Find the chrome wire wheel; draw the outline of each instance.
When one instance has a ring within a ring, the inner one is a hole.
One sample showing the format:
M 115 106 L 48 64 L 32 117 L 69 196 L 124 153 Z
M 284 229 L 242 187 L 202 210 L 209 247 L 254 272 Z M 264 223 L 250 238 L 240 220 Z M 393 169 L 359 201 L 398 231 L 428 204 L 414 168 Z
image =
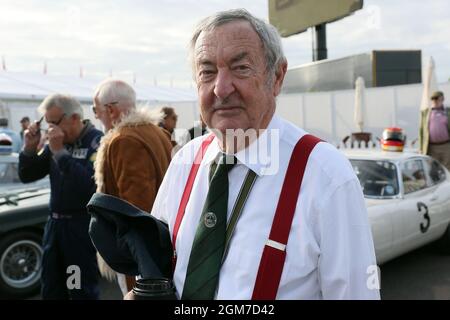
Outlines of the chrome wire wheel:
M 10 287 L 16 289 L 23 289 L 31 287 L 37 283 L 40 279 L 41 273 L 42 258 L 43 252 L 41 246 L 36 242 L 32 240 L 19 240 L 10 244 L 2 254 L 0 260 L 0 276 L 4 283 Z

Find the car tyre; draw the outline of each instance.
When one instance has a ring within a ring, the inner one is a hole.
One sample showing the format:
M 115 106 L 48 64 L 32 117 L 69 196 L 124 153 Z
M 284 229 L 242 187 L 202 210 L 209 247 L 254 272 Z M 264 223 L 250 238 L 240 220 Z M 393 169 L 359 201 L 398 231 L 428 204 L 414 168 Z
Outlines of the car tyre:
M 43 252 L 41 244 L 42 240 L 39 234 L 29 231 L 17 231 L 9 234 L 0 239 L 0 293 L 7 298 L 21 298 L 32 295 L 37 292 L 40 286 L 41 269 Z

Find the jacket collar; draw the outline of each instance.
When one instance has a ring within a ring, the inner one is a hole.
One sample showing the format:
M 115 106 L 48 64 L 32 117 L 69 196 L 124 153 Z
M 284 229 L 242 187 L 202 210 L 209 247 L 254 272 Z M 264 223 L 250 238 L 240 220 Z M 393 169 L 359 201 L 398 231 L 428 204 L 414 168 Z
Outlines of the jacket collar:
M 142 109 L 138 110 L 133 110 L 121 118 L 119 122 L 115 124 L 113 129 L 109 131 L 115 131 L 119 130 L 124 127 L 128 127 L 141 125 L 152 124 L 157 125 L 161 120 L 163 116 L 159 110 L 149 110 Z
M 79 135 L 76 140 L 73 144 L 69 144 L 66 146 L 71 147 L 78 148 L 82 146 L 83 144 L 83 140 L 90 131 L 95 128 L 90 121 L 91 120 L 83 120 L 82 123 L 83 123 L 83 127 Z

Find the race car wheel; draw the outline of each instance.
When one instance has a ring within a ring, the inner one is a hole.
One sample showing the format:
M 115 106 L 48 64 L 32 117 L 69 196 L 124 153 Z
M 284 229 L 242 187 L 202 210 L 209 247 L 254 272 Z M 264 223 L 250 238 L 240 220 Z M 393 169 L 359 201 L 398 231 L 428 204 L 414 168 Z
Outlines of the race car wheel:
M 21 232 L 12 233 L 0 239 L 0 293 L 7 298 L 18 298 L 27 296 L 37 291 L 40 285 L 41 269 L 43 252 L 41 245 L 41 239 L 40 235 L 29 231 L 19 231 Z

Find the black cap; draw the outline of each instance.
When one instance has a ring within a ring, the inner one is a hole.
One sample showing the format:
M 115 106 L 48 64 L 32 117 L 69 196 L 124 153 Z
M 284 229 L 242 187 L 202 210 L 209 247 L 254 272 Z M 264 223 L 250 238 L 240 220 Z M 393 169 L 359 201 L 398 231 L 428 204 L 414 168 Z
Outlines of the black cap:
M 444 93 L 441 91 L 437 91 L 433 92 L 430 98 L 431 100 L 435 100 L 439 98 L 440 97 L 444 97 Z
M 119 198 L 101 193 L 94 193 L 86 208 L 91 215 L 89 234 L 94 245 L 99 253 L 108 265 L 115 271 L 128 275 L 140 275 L 145 278 L 156 278 L 163 277 L 172 278 L 172 259 L 173 251 L 168 228 L 166 224 L 131 204 Z

